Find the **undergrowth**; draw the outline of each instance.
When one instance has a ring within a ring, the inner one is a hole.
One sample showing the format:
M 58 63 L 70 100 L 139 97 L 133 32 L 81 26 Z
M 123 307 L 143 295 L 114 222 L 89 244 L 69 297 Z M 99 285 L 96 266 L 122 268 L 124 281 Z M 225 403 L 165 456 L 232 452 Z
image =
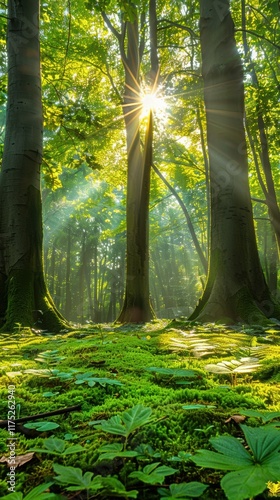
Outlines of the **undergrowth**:
M 7 423 L 0 428 L 1 475 L 0 486 L 0 497 L 12 500 L 33 500 L 111 498 L 136 498 L 140 500 L 179 499 L 200 497 L 204 500 L 250 498 L 263 499 L 278 495 L 277 478 L 272 469 L 264 473 L 265 483 L 261 483 L 258 490 L 243 489 L 240 497 L 227 486 L 229 474 L 215 466 L 200 466 L 199 450 L 211 450 L 211 441 L 227 435 L 247 447 L 241 425 L 254 429 L 265 429 L 268 437 L 279 434 L 280 400 L 279 382 L 280 376 L 279 362 L 280 352 L 278 331 L 274 326 L 266 330 L 261 327 L 247 329 L 241 324 L 234 329 L 220 325 L 197 325 L 182 321 L 159 321 L 144 325 L 130 326 L 100 325 L 54 335 L 43 332 L 22 331 L 18 329 L 12 337 L 2 334 L 0 340 L 2 362 L 0 399 L 1 419 L 27 418 L 25 422 L 18 422 L 13 435 Z M 8 479 L 10 450 L 8 443 L 16 442 L 15 488 L 10 489 L 14 496 L 10 496 Z M 62 409 L 66 412 L 32 420 L 32 416 Z M 279 447 L 274 451 L 279 455 Z

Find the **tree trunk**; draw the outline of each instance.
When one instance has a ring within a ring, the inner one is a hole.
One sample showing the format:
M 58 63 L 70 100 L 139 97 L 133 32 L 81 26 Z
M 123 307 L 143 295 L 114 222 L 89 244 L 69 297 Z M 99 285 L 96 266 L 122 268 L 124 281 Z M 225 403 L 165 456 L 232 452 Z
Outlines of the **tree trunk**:
M 221 9 L 215 0 L 200 0 L 201 14 L 200 26 L 202 57 L 202 70 L 204 82 L 204 95 L 207 124 L 207 138 L 209 154 L 211 195 L 210 267 L 206 287 L 202 297 L 191 318 L 201 321 L 215 321 L 220 320 L 229 322 L 266 323 L 266 317 L 279 317 L 279 309 L 272 301 L 261 267 L 257 250 L 248 180 L 248 163 L 245 145 L 243 69 L 234 38 L 234 26 L 229 10 L 229 1 L 225 0 Z
M 194 245 L 203 268 L 205 273 L 207 274 L 207 265 L 208 267 L 207 261 L 195 232 L 194 225 L 193 227 L 192 221 L 186 206 L 181 198 L 175 189 L 171 185 L 164 176 L 158 169 L 154 163 L 152 166 L 156 173 L 168 188 L 171 192 L 178 202 L 184 214 Z
M 146 149 L 145 159 L 141 151 L 139 118 L 141 109 L 139 97 L 140 86 L 139 81 L 139 69 L 140 63 L 138 42 L 139 38 L 137 21 L 127 23 L 127 56 L 124 62 L 125 74 L 124 116 L 126 128 L 128 163 L 127 199 L 127 270 L 124 303 L 117 322 L 147 322 L 154 317 L 150 302 L 149 291 L 149 230 L 148 226 L 149 206 L 150 177 L 151 163 L 148 159 L 150 143 Z M 151 120 L 147 128 L 152 126 Z
M 2 330 L 11 331 L 19 324 L 25 327 L 32 327 L 34 323 L 34 311 L 41 311 L 42 327 L 54 331 L 58 331 L 66 326 L 65 321 L 56 309 L 46 287 L 43 270 L 42 253 L 42 215 L 40 181 L 40 169 L 42 158 L 42 121 L 39 33 L 39 0 L 8 0 L 8 31 L 7 35 L 8 53 L 8 96 L 5 140 L 0 189 L 1 209 L 0 234 L 1 249 L 0 260 L 1 285 L 5 287 L 5 300 L 1 307 L 1 313 L 5 312 L 5 318 Z
M 67 234 L 67 245 L 66 266 L 65 287 L 65 316 L 69 319 L 72 314 L 72 306 L 71 285 L 70 279 L 71 273 L 71 227 L 69 223 Z

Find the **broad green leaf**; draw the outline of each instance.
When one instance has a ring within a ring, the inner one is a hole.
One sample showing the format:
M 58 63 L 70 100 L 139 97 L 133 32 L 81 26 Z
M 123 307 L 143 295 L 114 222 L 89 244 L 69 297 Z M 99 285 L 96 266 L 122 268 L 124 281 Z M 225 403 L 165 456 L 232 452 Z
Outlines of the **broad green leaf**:
M 150 367 L 147 368 L 145 368 L 145 370 L 153 373 L 157 373 L 161 375 L 167 375 L 175 377 L 195 377 L 196 373 L 192 370 L 180 369 L 173 368 L 175 369 L 170 368 Z
M 112 460 L 117 457 L 126 458 L 130 458 L 138 456 L 138 453 L 134 451 L 124 451 L 122 452 L 109 452 L 102 454 L 98 457 L 98 461 L 107 460 Z
M 216 437 L 210 439 L 210 442 L 216 451 L 234 459 L 236 459 L 236 463 L 244 465 L 244 466 L 252 464 L 252 458 L 248 451 L 244 447 L 240 442 L 240 441 L 235 438 L 231 436 L 220 436 Z
M 151 474 L 151 472 L 155 470 L 160 464 L 160 462 L 156 462 L 158 463 L 154 463 L 146 465 L 143 469 L 143 472 L 146 474 Z
M 74 445 L 71 445 L 67 448 L 66 448 L 62 454 L 62 456 L 64 456 L 76 453 L 81 452 L 85 450 L 84 447 L 78 444 Z
M 196 404 L 191 404 L 189 405 L 183 405 L 182 408 L 188 410 L 204 409 L 214 408 L 217 406 L 213 405 Z
M 97 450 L 100 451 L 101 453 L 108 452 L 119 452 L 123 451 L 123 444 L 121 443 L 109 443 L 111 444 L 107 444 L 102 446 Z
M 257 463 L 267 464 L 271 462 L 275 463 L 275 459 L 279 461 L 279 465 L 280 463 L 280 433 L 278 430 L 270 428 L 252 428 L 245 425 L 240 425 L 243 431 L 247 442 L 253 454 L 255 459 Z M 280 473 L 280 465 L 279 466 L 279 475 Z
M 207 450 L 198 450 L 196 454 L 191 457 L 190 460 L 194 461 L 198 466 L 216 469 L 223 470 L 239 470 L 249 466 L 253 461 L 251 457 L 251 462 L 245 459 L 241 460 L 236 456 L 230 457 L 232 456 L 227 456 L 223 454 L 214 452 Z
M 46 439 L 45 439 L 43 443 L 45 448 L 44 452 L 48 451 L 55 452 L 60 454 L 64 451 L 66 444 L 64 440 L 59 438 L 51 437 Z M 34 451 L 36 450 L 32 450 L 30 451 Z
M 243 500 L 254 497 L 262 493 L 266 488 L 266 482 L 279 479 L 279 475 L 274 477 L 268 469 L 258 464 L 256 464 L 244 469 L 226 474 L 221 481 L 221 485 L 226 494 L 228 500 Z
M 100 385 L 105 386 L 106 384 L 111 385 L 117 385 L 119 386 L 124 385 L 119 381 L 114 379 L 104 378 L 91 378 L 90 381 L 94 381 L 95 383 L 99 383 Z
M 24 500 L 46 500 L 51 499 L 56 497 L 56 495 L 49 492 L 45 492 L 53 483 L 54 482 L 50 482 L 48 483 L 42 484 L 34 488 L 28 493 L 26 497 L 24 497 Z
M 144 407 L 143 405 L 139 404 L 127 411 L 122 414 L 122 419 L 125 425 L 126 431 L 127 436 L 135 430 L 140 427 L 150 422 L 151 420 L 152 409 L 148 407 Z
M 105 420 L 101 422 L 100 426 L 95 427 L 97 428 L 101 428 L 104 432 L 108 432 L 108 433 L 120 435 L 125 436 L 127 434 L 125 426 L 122 424 L 122 420 L 120 416 L 118 415 L 117 415 L 112 417 L 108 420 L 107 421 Z
M 160 500 L 163 500 L 167 498 L 170 500 L 176 499 L 177 500 L 182 500 L 201 496 L 208 486 L 198 482 L 194 481 L 195 482 L 186 483 L 172 484 L 169 486 L 169 490 L 161 488 L 157 491 L 161 495 Z
M 145 483 L 150 484 L 162 484 L 166 476 L 174 474 L 178 470 L 171 467 L 165 466 L 159 466 L 159 463 L 153 463 L 155 464 L 150 464 L 144 467 L 143 471 L 137 471 L 133 472 L 128 476 L 131 477 L 136 478 Z
M 67 489 L 71 489 L 71 491 L 88 489 L 92 481 L 93 473 L 91 472 L 85 472 L 84 475 L 81 469 L 70 466 L 64 466 L 55 463 L 53 466 L 54 471 L 57 475 L 54 479 L 61 484 L 65 485 L 69 485 Z
M 50 437 L 46 439 L 45 439 L 43 443 L 45 448 L 51 451 L 55 451 L 59 453 L 63 453 L 65 449 L 66 445 L 66 443 L 64 439 L 54 437 Z
M 137 498 L 138 492 L 137 490 L 126 491 L 125 486 L 117 479 L 113 477 L 107 476 L 109 477 L 100 477 L 101 485 L 102 485 L 102 489 L 105 489 L 106 493 L 106 497 L 111 497 L 115 498 L 119 496 L 121 497 L 130 498 Z
M 23 426 L 29 429 L 35 429 L 38 431 L 43 432 L 47 431 L 52 430 L 59 427 L 59 424 L 52 422 L 45 421 L 41 422 L 38 422 L 26 424 Z
M 190 460 L 190 459 L 192 456 L 192 454 L 183 451 L 179 451 L 177 456 L 173 456 L 167 461 L 178 462 L 184 462 Z
M 263 412 L 256 410 L 242 410 L 244 409 L 240 410 L 240 414 L 243 415 L 250 417 L 254 417 L 259 418 L 265 423 L 276 418 L 280 417 L 280 412 Z
M 117 457 L 121 457 L 125 458 L 134 457 L 140 455 L 135 451 L 129 451 L 127 450 L 123 451 L 123 444 L 119 443 L 113 443 L 106 445 L 102 446 L 99 450 L 101 454 L 98 459 L 98 461 L 107 460 L 111 460 Z
M 2 500 L 62 500 L 63 497 L 54 493 L 46 492 L 46 490 L 54 483 L 52 482 L 48 483 L 46 483 L 38 486 L 32 489 L 27 495 L 28 496 L 23 497 L 23 493 L 19 492 L 14 492 L 2 497 Z

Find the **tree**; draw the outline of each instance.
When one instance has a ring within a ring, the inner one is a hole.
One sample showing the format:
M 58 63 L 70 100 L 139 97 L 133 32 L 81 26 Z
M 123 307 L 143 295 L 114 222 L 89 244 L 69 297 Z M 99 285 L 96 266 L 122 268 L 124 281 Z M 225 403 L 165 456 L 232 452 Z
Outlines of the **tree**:
M 255 155 L 255 164 L 259 181 L 267 204 L 269 216 L 274 230 L 278 248 L 278 254 L 280 257 L 280 213 L 272 171 L 272 167 L 269 148 L 269 143 L 264 113 L 262 108 L 264 108 L 264 103 L 261 102 L 261 91 L 255 65 L 250 54 L 250 50 L 247 38 L 246 8 L 244 0 L 242 0 L 242 36 L 245 58 L 250 68 L 250 76 L 252 85 L 257 95 L 256 110 L 255 108 L 254 118 L 257 123 L 257 140 L 255 140 L 250 129 L 250 122 L 247 118 L 247 132 L 252 150 L 255 150 L 255 143 L 260 145 L 260 149 L 259 154 L 265 179 L 265 183 L 261 174 L 259 164 Z
M 1 245 L 0 266 L 1 314 L 4 325 L 2 329 L 6 331 L 12 331 L 16 325 L 31 327 L 39 317 L 41 327 L 57 332 L 66 326 L 66 322 L 56 309 L 45 284 L 42 257 L 42 216 L 40 182 L 40 170 L 42 159 L 42 127 L 43 123 L 41 93 L 39 28 L 39 0 L 8 0 L 8 25 L 7 40 L 8 62 L 8 95 L 4 152 L 0 184 L 0 202 L 1 206 L 0 235 Z
M 267 317 L 279 316 L 279 309 L 272 301 L 260 264 L 255 237 L 248 179 L 248 163 L 244 125 L 244 96 L 242 63 L 236 45 L 234 35 L 234 26 L 229 9 L 229 1 L 200 0 L 200 28 L 202 59 L 202 70 L 204 82 L 204 95 L 207 123 L 207 136 L 210 166 L 211 209 L 210 265 L 207 283 L 202 297 L 191 318 L 206 321 L 228 320 L 232 322 L 241 321 L 249 323 L 265 323 Z
M 123 111 L 126 131 L 127 159 L 127 209 L 126 213 L 127 233 L 126 276 L 125 296 L 122 309 L 117 319 L 118 322 L 145 322 L 155 317 L 150 302 L 149 281 L 149 229 L 148 224 L 151 160 L 150 156 L 151 148 L 151 136 L 148 132 L 152 130 L 151 115 L 147 126 L 146 147 L 144 151 L 141 145 L 140 124 L 141 105 L 140 66 L 144 48 L 144 37 L 139 35 L 139 13 L 137 7 L 130 1 L 121 7 L 121 24 L 119 32 L 112 24 L 105 10 L 100 11 L 106 24 L 117 40 L 125 75 L 124 84 Z M 144 8 L 140 15 L 140 27 L 143 32 L 145 17 Z

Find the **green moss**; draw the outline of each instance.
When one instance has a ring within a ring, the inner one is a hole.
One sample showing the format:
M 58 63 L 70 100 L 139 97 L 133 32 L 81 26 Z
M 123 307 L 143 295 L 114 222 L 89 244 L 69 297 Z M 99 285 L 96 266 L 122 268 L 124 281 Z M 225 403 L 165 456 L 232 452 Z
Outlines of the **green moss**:
M 235 315 L 236 320 L 243 321 L 249 325 L 256 324 L 263 326 L 269 326 L 270 322 L 259 308 L 254 301 L 252 296 L 249 291 L 247 287 L 243 287 L 231 297 L 231 301 Z
M 7 293 L 8 301 L 6 315 L 6 322 L 4 327 L 5 331 L 13 331 L 16 326 L 18 325 L 22 327 L 29 327 L 33 325 L 33 321 L 32 312 L 35 308 L 34 293 L 33 284 L 34 286 L 34 277 L 32 271 L 22 270 L 12 270 L 8 278 Z
M 0 393 L 0 411 L 4 419 L 7 409 L 7 384 L 15 383 L 17 401 L 21 406 L 21 417 L 82 403 L 81 410 L 49 418 L 61 426 L 51 433 L 62 439 L 67 432 L 73 435 L 72 443 L 81 443 L 86 450 L 80 455 L 70 455 L 64 459 L 57 457 L 58 462 L 99 473 L 113 473 L 123 481 L 129 472 L 144 464 L 134 459 L 125 461 L 116 459 L 113 463 L 100 464 L 95 462 L 99 455 L 98 448 L 105 443 L 122 442 L 123 437 L 102 432 L 89 424 L 92 420 L 107 419 L 124 411 L 139 403 L 152 408 L 155 421 L 133 433 L 129 439 L 128 448 L 133 449 L 141 443 L 148 444 L 161 455 L 160 459 L 146 459 L 145 465 L 152 460 L 172 465 L 168 460 L 180 451 L 193 452 L 199 448 L 209 446 L 209 437 L 224 433 L 239 436 L 238 425 L 224 422 L 232 415 L 244 409 L 255 409 L 280 410 L 280 394 L 274 382 L 280 354 L 279 340 L 276 336 L 269 350 L 265 351 L 261 369 L 249 380 L 247 375 L 239 374 L 237 387 L 221 387 L 222 380 L 205 372 L 204 365 L 209 362 L 216 363 L 223 359 L 232 359 L 233 345 L 235 350 L 251 344 L 252 335 L 227 329 L 224 325 L 203 325 L 191 326 L 187 323 L 162 325 L 153 323 L 149 332 L 149 325 L 130 328 L 111 327 L 103 330 L 103 338 L 95 329 L 72 332 L 62 335 L 37 336 L 31 333 L 16 335 L 16 341 L 11 342 L 7 336 L 0 336 L 0 347 L 3 353 L 4 363 L 0 378 L 3 389 Z M 57 350 L 58 358 L 64 358 L 50 367 L 65 372 L 75 368 L 82 372 L 92 372 L 99 377 L 115 378 L 122 382 L 123 386 L 90 387 L 86 384 L 76 385 L 73 381 L 27 374 L 10 377 L 7 372 L 46 368 L 46 364 L 35 361 L 38 354 L 47 350 Z M 20 491 L 25 493 L 51 474 L 52 457 L 38 454 L 34 461 L 26 464 L 21 476 Z M 190 353 L 172 351 L 172 338 L 179 336 L 182 329 L 187 333 L 197 334 L 197 339 L 206 340 L 219 346 L 210 355 L 196 358 Z M 150 366 L 197 369 L 200 377 L 189 386 L 179 386 L 163 377 L 156 377 L 144 370 Z M 178 464 L 178 472 L 171 481 L 200 480 L 209 481 L 208 474 L 191 463 Z M 41 447 L 47 434 L 30 439 L 18 433 L 18 453 L 22 454 L 34 446 Z M 214 485 L 203 499 L 223 498 L 219 483 L 220 476 L 213 472 L 210 477 L 216 477 Z M 156 489 L 139 485 L 139 499 L 152 498 Z M 182 406 L 195 403 L 216 406 L 211 409 L 183 410 Z M 46 398 L 42 394 L 49 391 L 58 392 L 54 397 Z M 0 430 L 4 443 L 8 435 L 6 430 Z M 0 477 L 4 482 L 5 473 L 2 469 Z M 4 446 L 2 454 L 7 453 Z

